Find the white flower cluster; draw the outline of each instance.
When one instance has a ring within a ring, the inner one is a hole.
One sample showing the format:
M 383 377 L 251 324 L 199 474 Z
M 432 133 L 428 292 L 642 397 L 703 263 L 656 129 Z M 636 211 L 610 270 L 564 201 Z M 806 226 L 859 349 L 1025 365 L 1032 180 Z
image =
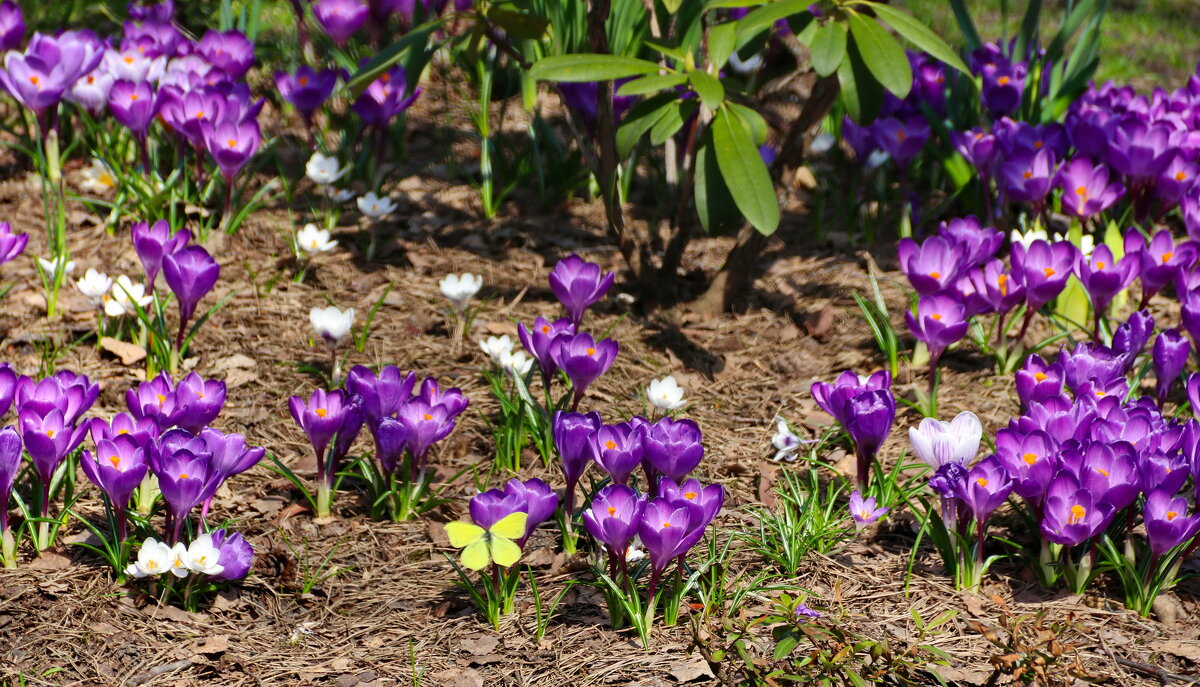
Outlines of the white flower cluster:
M 523 377 L 531 370 L 534 360 L 523 350 L 514 350 L 516 344 L 507 334 L 499 337 L 492 336 L 480 342 L 481 349 L 492 358 L 495 363 L 509 375 Z
M 210 534 L 201 534 L 188 547 L 179 542 L 172 547 L 153 538 L 147 538 L 138 553 L 137 561 L 129 564 L 124 573 L 137 578 L 141 578 L 169 573 L 181 579 L 191 573 L 204 574 L 212 576 L 220 575 L 225 569 L 219 562 L 220 550 L 214 546 Z
M 144 284 L 136 284 L 126 275 L 119 275 L 115 281 L 103 273 L 89 268 L 83 277 L 76 282 L 77 289 L 94 305 L 99 306 L 103 304 L 105 314 L 113 318 L 136 313 L 135 303 L 144 309 L 152 302 L 153 297 L 147 294 Z

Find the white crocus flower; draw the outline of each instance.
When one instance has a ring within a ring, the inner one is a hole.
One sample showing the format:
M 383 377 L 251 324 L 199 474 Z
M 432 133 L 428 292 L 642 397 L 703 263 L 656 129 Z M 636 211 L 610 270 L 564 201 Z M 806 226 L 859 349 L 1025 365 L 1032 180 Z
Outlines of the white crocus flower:
M 194 539 L 187 550 L 187 567 L 191 572 L 204 574 L 212 576 L 218 575 L 225 569 L 219 564 L 220 550 L 213 545 L 211 534 L 203 534 Z
M 497 361 L 501 367 L 508 375 L 523 377 L 530 371 L 533 363 L 533 359 L 527 356 L 524 350 L 519 350 L 514 352 L 510 351 L 503 352 Z
M 100 304 L 106 294 L 113 285 L 113 281 L 105 274 L 89 267 L 84 277 L 76 281 L 76 286 L 83 295 L 94 305 Z
M 160 575 L 170 570 L 173 558 L 171 548 L 165 544 L 151 537 L 146 539 L 138 553 L 137 562 L 131 563 L 125 572 L 139 578 L 154 575 Z
M 62 265 L 62 272 L 65 276 L 69 274 L 75 269 L 75 262 L 71 260 L 66 260 L 65 256 L 60 256 L 53 260 L 47 260 L 38 256 L 37 260 L 43 271 L 47 276 L 52 278 L 55 274 L 58 267 Z
M 190 571 L 188 567 L 188 548 L 181 542 L 175 544 L 170 550 L 170 573 L 180 578 L 186 577 Z
M 1078 247 L 1082 255 L 1089 258 L 1095 247 L 1095 240 L 1093 236 L 1089 234 L 1081 235 L 1081 239 Z M 1056 242 L 1070 241 L 1070 239 L 1056 232 L 1052 238 Z
M 317 334 L 333 346 L 339 343 L 349 332 L 353 325 L 355 314 L 355 308 L 349 308 L 344 311 L 334 306 L 323 308 L 312 308 L 310 312 L 310 321 Z
M 306 164 L 306 174 L 313 182 L 321 186 L 327 186 L 339 180 L 349 169 L 349 165 L 339 168 L 337 158 L 325 155 L 315 151 Z
M 346 189 L 337 189 L 329 185 L 321 185 L 317 188 L 319 193 L 328 197 L 336 203 L 345 203 L 354 197 L 354 193 Z
M 106 314 L 110 317 L 118 317 L 136 313 L 135 303 L 144 309 L 151 303 L 153 297 L 146 294 L 144 285 L 134 283 L 127 275 L 119 275 L 111 288 L 111 297 L 105 300 L 104 306 Z
M 360 211 L 372 218 L 380 218 L 390 214 L 395 211 L 397 207 L 396 203 L 386 196 L 382 197 L 378 196 L 373 192 L 369 192 L 363 196 L 359 197 L 357 203 Z
M 645 551 L 641 547 L 640 538 L 635 537 L 626 550 L 625 557 L 627 563 L 634 563 L 646 557 Z
M 868 156 L 864 167 L 869 171 L 873 170 L 882 166 L 890 159 L 890 155 L 886 151 L 880 150 L 876 150 Z
M 772 438 L 772 444 L 777 450 L 773 460 L 777 461 L 784 460 L 793 461 L 796 459 L 796 455 L 801 443 L 799 438 L 793 433 L 784 419 L 780 418 L 776 418 L 777 426 L 776 432 Z
M 915 454 L 935 469 L 949 462 L 968 464 L 978 452 L 983 430 L 980 420 L 973 412 L 965 411 L 956 416 L 951 422 L 943 422 L 933 418 L 924 418 L 917 427 L 909 429 L 909 437 Z
M 480 348 L 491 358 L 499 364 L 502 355 L 512 353 L 514 343 L 509 336 L 505 335 L 498 337 L 492 336 L 480 342 Z
M 1038 229 L 1030 229 L 1023 233 L 1017 230 L 1013 230 L 1010 234 L 1011 243 L 1016 244 L 1020 243 L 1024 248 L 1028 249 L 1033 242 L 1039 240 L 1048 241 L 1049 237 L 1046 231 Z
M 336 247 L 338 242 L 331 239 L 330 231 L 318 228 L 315 224 L 308 223 L 298 232 L 296 238 L 298 246 L 306 253 L 313 254 L 330 251 Z
M 679 386 L 673 375 L 669 375 L 661 380 L 652 380 L 649 385 L 648 394 L 648 399 L 653 406 L 665 411 L 674 411 L 686 405 L 683 388 Z
M 464 310 L 470 300 L 482 287 L 482 277 L 471 273 L 464 273 L 460 275 L 454 274 L 447 275 L 439 283 L 440 292 L 454 305 L 456 310 Z
M 81 170 L 82 179 L 78 185 L 85 192 L 98 194 L 105 193 L 114 188 L 116 184 L 116 179 L 111 169 L 101 160 L 93 157 L 90 167 Z

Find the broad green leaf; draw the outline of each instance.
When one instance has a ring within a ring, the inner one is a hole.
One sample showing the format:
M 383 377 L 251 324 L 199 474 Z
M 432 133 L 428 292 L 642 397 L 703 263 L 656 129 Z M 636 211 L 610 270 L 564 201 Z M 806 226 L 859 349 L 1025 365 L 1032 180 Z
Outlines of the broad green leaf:
M 891 6 L 872 3 L 871 8 L 894 30 L 924 52 L 965 74 L 969 74 L 969 69 L 956 52 L 926 25 L 908 14 Z
M 612 80 L 627 77 L 656 74 L 661 67 L 657 64 L 646 60 L 612 55 L 594 54 L 571 54 L 542 58 L 530 68 L 529 76 L 534 79 L 561 82 L 580 82 Z
M 679 46 L 666 43 L 660 40 L 652 39 L 645 39 L 644 43 L 649 47 L 658 51 L 682 63 L 687 60 L 688 53 L 687 49 Z
M 494 4 L 489 6 L 486 15 L 488 20 L 502 28 L 509 34 L 517 38 L 536 41 L 541 40 L 545 35 L 550 24 L 548 19 L 537 15 L 518 12 Z
M 679 74 L 673 73 L 661 75 L 657 74 L 643 77 L 624 83 L 617 89 L 616 94 L 622 96 L 634 96 L 657 92 L 665 89 L 674 87 L 687 82 L 688 78 L 686 74 Z
M 737 22 L 737 34 L 739 46 L 760 32 L 769 28 L 778 20 L 797 14 L 806 13 L 811 20 L 812 14 L 806 11 L 811 3 L 804 0 L 779 0 L 753 10 Z
M 668 108 L 661 117 L 650 130 L 650 144 L 657 146 L 662 144 L 669 138 L 678 132 L 695 113 L 699 106 L 695 99 L 677 100 L 673 106 Z
M 842 102 L 851 119 L 861 125 L 869 124 L 876 117 L 882 106 L 883 96 L 883 88 L 865 66 L 855 43 L 848 43 L 847 57 L 837 71 Z
M 714 111 L 719 108 L 725 97 L 725 91 L 720 81 L 715 77 L 701 70 L 689 72 L 688 76 L 692 86 L 707 108 Z
M 820 76 L 827 76 L 835 72 L 845 58 L 847 39 L 846 27 L 841 21 L 831 20 L 819 25 L 815 32 L 810 48 L 811 60 L 813 68 Z
M 726 105 L 742 119 L 743 124 L 751 133 L 752 138 L 756 146 L 761 145 L 765 143 L 769 132 L 769 128 L 765 119 L 756 111 L 746 106 L 736 103 L 731 102 Z
M 718 69 L 723 68 L 736 48 L 737 30 L 737 22 L 727 22 L 710 27 L 708 37 L 708 61 Z
M 911 89 L 913 76 L 907 56 L 898 41 L 881 26 L 876 20 L 852 11 L 848 13 L 850 29 L 854 42 L 865 65 L 880 84 L 898 98 L 905 98 Z
M 371 83 L 382 74 L 404 58 L 410 49 L 415 49 L 426 45 L 431 34 L 444 23 L 445 19 L 438 19 L 414 30 L 402 38 L 396 41 L 378 53 L 354 73 L 350 80 L 344 85 L 355 99 Z
M 721 175 L 742 215 L 762 234 L 770 236 L 779 226 L 780 212 L 774 186 L 767 169 L 748 131 L 738 116 L 723 108 L 716 113 L 712 123 L 714 150 Z
M 736 230 L 744 221 L 737 209 L 735 202 L 721 176 L 715 156 L 710 129 L 705 132 L 697 147 L 694 168 L 694 196 L 698 218 L 702 226 L 708 234 L 721 234 Z
M 662 93 L 637 103 L 625 114 L 617 130 L 616 139 L 618 154 L 621 158 L 627 157 L 640 139 L 664 116 L 677 100 L 677 93 Z

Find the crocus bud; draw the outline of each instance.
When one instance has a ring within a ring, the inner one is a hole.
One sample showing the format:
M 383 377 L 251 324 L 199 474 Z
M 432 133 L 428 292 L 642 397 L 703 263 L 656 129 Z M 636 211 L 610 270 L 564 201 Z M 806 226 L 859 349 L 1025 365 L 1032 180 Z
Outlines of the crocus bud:
M 603 273 L 599 265 L 585 261 L 577 255 L 572 254 L 558 262 L 549 275 L 549 281 L 552 290 L 577 328 L 580 324 L 584 311 L 603 298 L 611 287 L 615 278 L 613 273 Z
M 1156 339 L 1152 351 L 1152 362 L 1156 380 L 1156 394 L 1159 406 L 1163 406 L 1172 386 L 1186 366 L 1191 350 L 1191 345 L 1188 339 L 1180 334 L 1178 330 L 1163 330 Z

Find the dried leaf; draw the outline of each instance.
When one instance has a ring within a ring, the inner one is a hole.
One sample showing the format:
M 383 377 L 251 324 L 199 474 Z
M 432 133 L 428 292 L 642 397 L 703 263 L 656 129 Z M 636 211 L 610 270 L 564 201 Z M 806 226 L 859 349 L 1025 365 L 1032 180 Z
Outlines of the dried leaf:
M 102 337 L 99 342 L 101 348 L 117 356 L 123 365 L 132 365 L 146 358 L 147 352 L 143 347 L 133 343 L 121 341 L 111 337 Z
M 715 678 L 707 662 L 698 658 L 684 662 L 678 662 L 672 665 L 667 672 L 677 681 L 683 683 L 691 682 L 703 679 L 711 679 Z

